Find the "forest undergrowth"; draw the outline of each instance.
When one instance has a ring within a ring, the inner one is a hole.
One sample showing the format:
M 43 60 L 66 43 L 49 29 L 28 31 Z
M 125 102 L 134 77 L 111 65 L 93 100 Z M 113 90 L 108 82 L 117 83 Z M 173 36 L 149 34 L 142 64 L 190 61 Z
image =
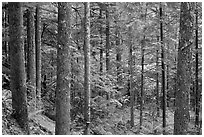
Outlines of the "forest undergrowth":
M 130 126 L 130 109 L 129 105 L 118 108 L 116 104 L 113 103 L 106 106 L 103 110 L 103 112 L 105 108 L 110 113 L 106 113 L 103 117 L 96 116 L 92 121 L 91 126 L 91 134 L 96 135 L 133 135 L 137 134 L 140 135 L 147 134 L 151 135 L 155 134 L 159 135 L 162 134 L 162 118 L 161 116 L 162 112 L 160 109 L 160 118 L 156 117 L 156 113 L 154 107 L 149 105 L 144 109 L 143 114 L 143 123 L 140 129 L 139 125 L 140 117 L 140 112 L 135 105 L 135 120 L 134 122 L 135 126 L 133 127 Z M 21 135 L 25 134 L 16 121 L 12 116 L 11 95 L 11 91 L 4 89 L 2 97 L 2 135 Z M 30 135 L 55 135 L 55 121 L 50 119 L 42 113 L 43 110 L 29 115 L 29 119 Z M 82 122 L 76 118 L 77 120 L 72 120 L 71 133 L 73 135 L 83 135 L 84 126 Z M 174 114 L 172 109 L 169 109 L 166 111 L 167 115 L 166 119 L 167 123 L 166 134 L 173 134 Z M 189 134 L 196 134 L 194 126 L 192 118 L 189 127 Z M 192 110 L 190 114 L 193 119 L 194 115 Z

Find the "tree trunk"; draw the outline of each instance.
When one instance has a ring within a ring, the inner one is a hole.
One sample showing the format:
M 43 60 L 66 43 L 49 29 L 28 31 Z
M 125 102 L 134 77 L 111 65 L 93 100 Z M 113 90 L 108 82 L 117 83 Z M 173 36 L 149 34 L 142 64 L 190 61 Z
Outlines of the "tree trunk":
M 116 44 L 116 53 L 117 51 L 116 55 L 117 69 L 117 82 L 120 87 L 122 83 L 122 67 L 121 63 L 122 59 L 122 52 L 120 40 L 119 35 L 120 37 L 119 28 L 118 19 L 119 21 L 118 16 L 119 15 L 115 15 L 116 21 L 114 22 L 116 22 L 115 26 L 116 24 L 116 29 L 115 33 L 116 37 L 116 42 L 115 40 Z
M 141 58 L 142 56 L 141 61 L 141 67 L 142 65 L 141 74 L 141 91 L 140 95 L 141 99 L 140 104 L 140 128 L 142 128 L 142 124 L 143 118 L 142 113 L 143 115 L 143 89 L 144 85 L 143 87 L 144 82 L 143 84 L 144 74 L 144 52 L 145 40 L 145 36 L 144 36 L 142 41 L 141 44 Z
M 5 61 L 8 62 L 9 62 L 9 58 L 8 43 L 8 38 L 7 40 L 8 36 L 7 27 L 8 27 L 7 22 L 8 24 L 8 10 L 6 5 L 4 10 L 2 10 L 2 15 L 3 13 L 2 18 L 2 24 L 4 31 L 2 33 L 2 38 L 3 40 L 2 45 L 3 43 L 2 48 L 3 52 L 5 56 Z
M 132 36 L 131 32 L 132 28 L 130 27 L 128 27 L 128 31 L 129 35 L 128 33 L 129 37 L 128 35 L 129 46 L 128 44 L 129 48 L 129 79 L 130 85 L 129 83 L 130 89 L 129 87 L 130 92 L 129 90 L 130 94 L 130 115 L 131 113 L 130 122 L 132 128 L 134 125 L 134 101 L 135 103 L 134 96 L 135 96 L 133 88 L 133 64 L 132 49 Z
M 103 31 L 102 33 L 103 29 L 103 26 L 101 21 L 100 30 L 99 29 L 100 33 L 100 70 L 102 76 L 103 70 Z M 100 8 L 99 18 L 102 20 L 102 14 L 103 16 L 102 12 L 102 9 Z
M 85 62 L 84 67 L 84 85 L 85 101 L 85 114 L 84 116 L 86 124 L 84 133 L 85 135 L 89 135 L 90 133 L 90 101 L 91 94 L 90 85 L 90 6 L 89 2 L 85 2 L 84 5 L 85 20 L 84 29 L 85 27 L 84 44 L 84 64 Z
M 144 54 L 145 50 L 144 46 L 145 48 L 145 32 L 143 29 L 143 38 L 141 42 L 141 67 L 142 65 L 141 74 L 141 91 L 140 95 L 141 99 L 140 104 L 140 129 L 142 129 L 143 115 L 143 105 L 144 101 L 143 96 L 144 82 L 143 84 L 144 79 L 143 81 L 144 77 L 144 60 L 145 56 Z M 146 16 L 147 12 L 146 3 L 144 3 L 145 13 L 144 20 L 146 23 Z
M 182 2 L 181 4 L 180 13 L 180 36 L 178 49 L 178 53 L 177 76 L 177 82 L 176 101 L 176 105 L 174 117 L 174 134 L 177 135 L 183 135 L 187 134 L 188 130 L 188 126 L 190 118 L 189 111 L 189 103 L 190 83 L 190 71 L 189 67 L 190 67 L 189 63 L 190 59 L 190 46 L 192 45 L 191 41 L 193 40 L 193 28 L 194 18 L 191 12 L 193 3 Z
M 161 54 L 162 70 L 162 88 L 163 98 L 162 102 L 163 114 L 163 134 L 165 134 L 166 122 L 166 98 L 165 83 L 165 71 L 164 56 L 164 50 L 163 35 L 163 20 L 162 5 L 160 2 L 160 36 L 161 50 Z
M 160 112 L 159 97 L 159 48 L 157 45 L 156 54 L 156 97 L 157 111 L 157 117 L 160 117 Z M 157 42 L 159 42 L 159 36 L 157 36 Z
M 37 102 L 38 100 L 37 106 L 40 110 L 41 108 L 40 109 L 41 103 L 41 22 L 39 5 L 37 5 L 36 10 L 36 20 L 35 29 L 36 27 L 35 32 L 35 36 L 36 52 L 36 86 Z
M 196 114 L 195 120 L 195 124 L 197 128 L 199 125 L 199 111 L 200 107 L 199 103 L 200 95 L 198 87 L 199 87 L 198 82 L 198 7 L 196 2 L 196 8 L 195 12 L 196 16 L 195 14 L 196 17 L 195 22 L 196 20 L 195 24 L 196 22 L 195 38 L 195 52 L 196 50 L 195 57 L 195 61 L 196 59 L 195 64 L 195 93 L 196 91 L 195 100 L 195 116 Z
M 9 10 L 9 33 L 10 37 L 9 46 L 10 55 L 11 63 L 11 84 L 12 98 L 12 102 L 13 114 L 16 119 L 21 127 L 25 130 L 26 134 L 29 134 L 28 119 L 27 101 L 26 80 L 25 66 L 24 62 L 25 62 L 24 58 L 24 54 L 23 25 L 23 20 L 22 3 L 19 3 L 9 2 L 8 6 Z
M 63 2 L 59 2 L 58 5 L 58 39 L 57 60 L 57 77 L 56 98 L 56 121 L 55 134 L 58 135 L 66 135 L 70 134 L 70 107 L 70 87 L 71 67 L 70 62 L 71 64 L 71 58 L 69 46 L 72 43 L 70 38 L 71 32 L 71 4 L 69 3 Z
M 35 33 L 34 16 L 34 8 L 32 7 L 28 10 L 27 27 L 27 36 L 28 52 L 28 56 L 27 60 L 28 60 L 27 64 L 28 72 L 28 84 L 29 90 L 30 100 L 28 100 L 30 106 L 29 111 L 30 112 L 31 112 L 35 111 L 36 107 L 36 68 L 35 47 Z
M 110 21 L 109 16 L 109 5 L 107 5 L 106 10 L 106 71 L 109 72 L 110 68 L 110 56 L 109 52 L 110 48 L 110 23 L 109 19 Z

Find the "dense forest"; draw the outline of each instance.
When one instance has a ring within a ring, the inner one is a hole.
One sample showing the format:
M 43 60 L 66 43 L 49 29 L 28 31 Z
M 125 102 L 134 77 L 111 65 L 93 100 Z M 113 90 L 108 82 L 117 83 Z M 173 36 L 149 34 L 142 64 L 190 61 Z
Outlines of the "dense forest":
M 81 2 L 2 2 L 2 135 L 9 135 L 107 135 L 202 135 L 202 2 Z

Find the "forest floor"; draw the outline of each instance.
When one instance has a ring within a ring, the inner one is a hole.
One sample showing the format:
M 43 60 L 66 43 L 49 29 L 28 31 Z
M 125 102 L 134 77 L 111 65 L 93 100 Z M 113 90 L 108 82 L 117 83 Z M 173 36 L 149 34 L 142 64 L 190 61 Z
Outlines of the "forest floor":
M 130 120 L 130 109 L 127 105 L 127 107 L 118 109 L 120 108 L 109 109 L 112 111 L 108 116 L 103 118 L 103 119 L 98 118 L 93 121 L 91 125 L 91 134 L 110 135 L 122 135 L 149 134 L 162 134 L 162 117 L 160 116 L 159 118 L 155 117 L 155 112 L 147 108 L 146 109 L 143 113 L 143 124 L 141 129 L 139 125 L 140 121 L 140 112 L 139 110 L 135 108 L 135 112 L 134 113 L 135 117 L 134 122 L 135 126 L 131 128 L 129 118 Z M 11 105 L 11 94 L 9 90 L 5 90 L 3 91 L 2 102 L 2 134 L 5 135 L 23 135 L 24 133 L 19 126 L 16 121 L 11 115 L 12 110 Z M 30 134 L 35 135 L 51 135 L 55 134 L 55 122 L 44 115 L 40 113 L 35 113 L 37 114 L 29 115 L 29 120 Z M 173 132 L 174 114 L 172 110 L 167 110 L 167 114 L 166 121 L 167 125 L 166 130 L 166 134 L 173 134 Z M 78 134 L 79 135 L 83 133 L 83 126 L 78 124 L 79 125 L 72 126 L 72 129 L 71 134 L 77 135 Z M 195 134 L 194 122 L 192 119 L 189 125 L 189 133 L 191 134 Z M 190 113 L 191 117 L 193 118 L 195 113 L 191 112 Z

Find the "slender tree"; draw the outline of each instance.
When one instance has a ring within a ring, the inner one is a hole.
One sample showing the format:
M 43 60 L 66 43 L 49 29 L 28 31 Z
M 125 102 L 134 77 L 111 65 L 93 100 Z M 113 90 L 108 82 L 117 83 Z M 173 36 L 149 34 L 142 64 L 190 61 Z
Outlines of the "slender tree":
M 190 67 L 189 63 L 190 59 L 190 46 L 192 45 L 193 35 L 193 31 L 194 15 L 191 13 L 193 9 L 193 3 L 186 2 L 182 2 L 180 8 L 180 33 L 179 31 L 180 36 L 178 50 L 178 56 L 177 61 L 178 59 L 177 68 L 177 78 L 176 103 L 176 107 L 174 115 L 174 134 L 177 135 L 183 135 L 187 134 L 188 130 L 188 125 L 190 118 L 189 109 L 189 105 L 190 81 L 190 71 L 189 67 Z
M 90 103 L 91 92 L 90 87 L 90 6 L 89 2 L 85 2 L 84 5 L 85 20 L 84 29 L 85 27 L 84 44 L 84 60 L 85 58 L 84 65 L 84 72 L 85 70 L 84 78 L 84 82 L 85 98 L 85 119 L 86 125 L 84 134 L 86 135 L 90 134 Z
M 160 111 L 159 100 L 159 48 L 157 45 L 156 52 L 156 97 L 157 111 L 157 117 L 161 116 L 160 115 Z M 157 41 L 159 44 L 159 36 L 157 36 Z
M 160 9 L 159 7 L 160 11 L 160 37 L 161 51 L 161 55 L 162 71 L 162 88 L 163 98 L 162 102 L 163 114 L 163 134 L 165 134 L 166 122 L 166 98 L 165 83 L 165 71 L 164 56 L 164 50 L 163 35 L 163 16 L 162 9 L 162 5 L 160 2 Z
M 141 99 L 140 104 L 140 128 L 142 128 L 143 116 L 143 105 L 144 101 L 143 96 L 144 82 L 143 84 L 144 78 L 144 63 L 145 59 L 144 61 L 145 57 L 144 53 L 145 51 L 145 40 L 146 42 L 145 38 L 146 40 L 145 35 L 145 30 L 143 30 L 143 34 L 144 32 L 143 38 L 141 42 L 141 67 L 142 65 L 141 74 L 141 90 L 140 95 Z M 146 22 L 146 14 L 147 12 L 146 3 L 144 3 L 145 11 L 144 21 Z
M 134 96 L 135 96 L 133 88 L 133 64 L 132 49 L 132 36 L 131 31 L 132 29 L 130 25 L 128 28 L 128 38 L 129 44 L 128 42 L 129 50 L 129 88 L 130 92 L 129 90 L 130 94 L 130 115 L 131 113 L 130 117 L 131 115 L 130 120 L 130 124 L 132 128 L 134 125 L 134 101 L 135 103 Z
M 119 23 L 118 23 L 119 21 L 117 13 L 115 16 L 115 22 L 116 28 L 115 33 L 116 39 L 115 37 L 116 49 L 116 53 L 117 51 L 116 55 L 117 69 L 117 81 L 120 86 L 122 82 L 122 68 L 121 64 L 122 58 L 122 52 L 120 40 L 119 36 L 120 38 L 119 27 Z
M 142 41 L 141 44 L 141 58 L 142 56 L 141 61 L 141 67 L 142 65 L 141 74 L 141 91 L 140 95 L 141 99 L 140 104 L 140 128 L 142 128 L 143 115 L 142 117 L 143 113 L 143 89 L 144 85 L 143 87 L 144 82 L 143 84 L 144 74 L 144 52 L 145 40 L 145 36 L 144 36 Z
M 199 107 L 200 109 L 199 101 L 200 95 L 198 87 L 199 86 L 198 83 L 198 6 L 196 2 L 195 17 L 196 28 L 195 33 L 195 52 L 196 50 L 195 55 L 195 93 L 196 91 L 195 98 L 195 116 L 196 114 L 195 120 L 195 124 L 198 128 L 199 124 Z
M 58 37 L 57 58 L 57 77 L 56 98 L 56 121 L 55 134 L 58 135 L 65 135 L 70 134 L 70 107 L 70 87 L 71 67 L 70 63 L 71 58 L 69 45 L 72 43 L 70 38 L 71 32 L 71 4 L 69 3 L 63 2 L 59 2 L 58 5 Z
M 9 21 L 9 33 L 10 37 L 9 44 L 10 57 L 11 61 L 11 68 L 10 66 L 11 72 L 11 81 L 12 101 L 13 115 L 16 119 L 22 128 L 25 130 L 26 134 L 29 134 L 28 120 L 27 99 L 26 81 L 26 77 L 24 59 L 24 50 L 23 29 L 23 20 L 22 3 L 16 2 L 10 2 L 8 3 Z
M 110 46 L 110 23 L 109 10 L 109 6 L 107 3 L 106 12 L 106 71 L 109 72 L 110 68 L 110 52 L 109 54 Z
M 30 106 L 29 111 L 35 111 L 36 107 L 36 60 L 35 56 L 36 52 L 35 45 L 35 32 L 34 15 L 34 8 L 32 7 L 31 6 L 28 10 L 27 27 L 27 41 L 28 49 L 27 56 L 28 54 L 27 61 L 27 69 L 28 79 L 29 91 L 31 99 L 29 102 Z
M 2 35 L 2 39 L 3 43 L 2 41 L 3 46 L 2 44 L 2 49 L 4 53 L 5 59 L 5 61 L 9 61 L 8 57 L 9 58 L 8 43 L 8 39 L 7 41 L 8 35 L 8 31 L 7 30 L 8 24 L 7 26 L 8 20 L 8 10 L 7 6 L 8 8 L 7 4 L 4 4 L 4 8 L 2 8 L 2 15 L 3 13 L 2 18 L 2 22 L 3 28 Z
M 103 25 L 102 22 L 101 22 L 100 27 L 100 31 L 99 29 L 100 33 L 100 71 L 102 75 L 103 72 L 103 31 L 102 33 L 103 29 Z M 99 18 L 102 20 L 100 21 L 102 21 L 103 16 L 101 15 L 103 15 L 102 12 L 102 8 L 100 8 Z
M 40 12 L 40 8 L 39 3 L 36 7 L 36 16 L 35 31 L 35 41 L 36 47 L 35 45 L 36 51 L 36 89 L 37 99 L 38 103 L 37 104 L 39 108 L 41 104 L 41 23 Z

